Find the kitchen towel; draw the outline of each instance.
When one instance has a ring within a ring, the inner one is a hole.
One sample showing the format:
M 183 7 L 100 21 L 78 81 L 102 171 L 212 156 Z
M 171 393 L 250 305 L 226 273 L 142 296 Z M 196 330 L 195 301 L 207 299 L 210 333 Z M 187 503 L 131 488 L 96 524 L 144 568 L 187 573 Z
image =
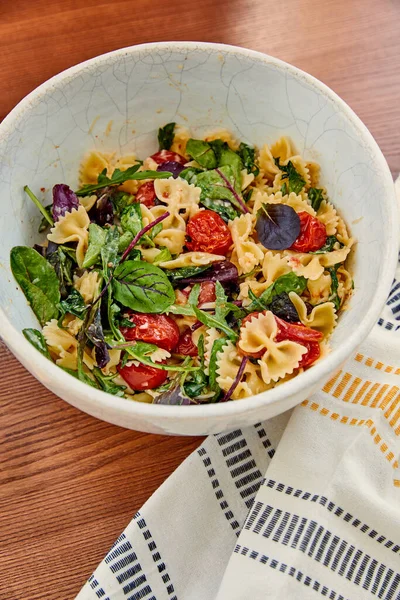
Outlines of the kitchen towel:
M 138 512 L 78 595 L 76 600 L 259 600 L 263 599 L 306 600 L 325 598 L 332 600 L 400 599 L 400 265 L 390 295 L 379 322 L 361 347 L 319 392 L 288 413 L 245 429 L 209 437 L 166 481 Z

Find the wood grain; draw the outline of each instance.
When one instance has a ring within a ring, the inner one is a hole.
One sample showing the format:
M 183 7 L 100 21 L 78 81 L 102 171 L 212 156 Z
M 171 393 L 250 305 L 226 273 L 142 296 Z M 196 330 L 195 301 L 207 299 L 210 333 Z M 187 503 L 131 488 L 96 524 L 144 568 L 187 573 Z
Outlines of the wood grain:
M 184 0 L 156 1 L 46 0 L 2 0 L 1 5 L 0 44 L 2 63 L 0 71 L 0 117 L 4 117 L 21 98 L 49 77 L 68 67 L 98 54 L 129 45 L 158 40 L 201 40 L 240 45 L 272 54 L 311 73 L 326 83 L 348 102 L 370 129 L 383 151 L 394 174 L 400 171 L 398 99 L 400 95 L 400 73 L 398 59 L 400 52 L 400 4 L 394 0 L 351 2 L 347 0 L 282 0 L 274 3 L 263 0 L 205 0 L 192 6 Z M 74 409 L 47 391 L 2 347 L 0 351 L 2 374 L 0 381 L 1 412 L 0 529 L 0 600 L 71 600 L 137 509 L 199 443 L 200 439 L 160 437 L 128 431 L 96 420 Z

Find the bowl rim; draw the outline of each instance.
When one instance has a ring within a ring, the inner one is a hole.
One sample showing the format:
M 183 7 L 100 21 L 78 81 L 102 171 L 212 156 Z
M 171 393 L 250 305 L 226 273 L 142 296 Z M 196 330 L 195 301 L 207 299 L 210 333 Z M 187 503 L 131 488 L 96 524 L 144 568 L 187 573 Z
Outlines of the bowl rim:
M 181 420 L 187 421 L 189 417 L 219 418 L 237 416 L 251 412 L 269 404 L 277 404 L 286 397 L 311 388 L 334 373 L 366 337 L 376 322 L 387 297 L 397 261 L 397 247 L 385 240 L 384 263 L 380 281 L 363 321 L 355 331 L 350 333 L 345 342 L 315 366 L 282 385 L 256 395 L 233 402 L 185 406 L 171 406 L 130 401 L 93 388 L 69 375 L 35 349 L 9 321 L 4 311 L 0 306 L 0 334 L 5 343 L 31 373 L 47 371 L 48 375 L 57 380 L 58 386 L 76 395 L 81 401 L 75 405 L 84 410 L 94 403 L 100 413 L 102 408 L 116 414 L 146 419 Z M 73 78 L 84 69 L 99 65 L 113 57 L 155 50 L 210 50 L 244 56 L 266 64 L 272 64 L 298 78 L 302 78 L 319 90 L 342 111 L 358 130 L 363 141 L 373 155 L 381 174 L 384 194 L 392 210 L 393 218 L 387 223 L 388 239 L 396 238 L 398 229 L 397 206 L 392 176 L 386 161 L 374 138 L 365 125 L 349 106 L 333 90 L 313 76 L 290 64 L 264 53 L 237 46 L 208 42 L 173 41 L 169 42 L 153 42 L 122 48 L 97 56 L 73 66 L 57 74 L 40 85 L 20 101 L 0 124 L 0 143 L 12 129 L 13 122 L 50 89 L 63 81 Z

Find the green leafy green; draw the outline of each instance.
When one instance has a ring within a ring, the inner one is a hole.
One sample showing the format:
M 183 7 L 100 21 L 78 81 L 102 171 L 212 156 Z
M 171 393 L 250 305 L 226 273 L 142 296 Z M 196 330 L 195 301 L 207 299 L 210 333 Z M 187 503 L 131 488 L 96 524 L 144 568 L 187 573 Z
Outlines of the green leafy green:
M 133 235 L 130 231 L 126 231 L 120 236 L 118 244 L 118 253 L 121 254 L 127 249 L 129 245 L 132 241 L 134 236 Z
M 99 175 L 97 184 L 87 184 L 74 193 L 78 196 L 86 196 L 91 194 L 96 191 L 105 187 L 120 185 L 129 180 L 161 179 L 171 177 L 170 172 L 144 171 L 137 172 L 141 164 L 136 164 L 123 171 L 119 169 L 115 169 L 111 177 L 112 178 L 107 177 L 107 172 L 105 168 Z
M 198 140 L 190 138 L 187 143 L 186 147 L 186 151 L 189 156 L 193 158 L 199 164 L 203 167 L 207 169 L 213 169 L 217 167 L 217 160 L 214 152 L 212 148 L 208 142 L 202 140 Z
M 143 228 L 143 224 L 140 203 L 133 203 L 133 204 L 126 206 L 121 215 L 121 226 L 124 233 L 129 232 L 132 236 L 132 240 Z M 154 247 L 154 243 L 151 238 L 159 233 L 160 229 L 162 229 L 162 223 L 160 223 L 153 228 L 157 228 L 157 232 L 152 231 L 151 235 L 142 235 L 140 242 L 142 244 Z
M 43 206 L 27 185 L 23 187 L 23 189 L 39 210 L 42 214 L 45 221 L 47 221 L 50 226 L 54 226 L 54 221 L 49 211 L 49 206 L 45 207 L 43 207 Z M 41 230 L 39 227 L 39 231 Z
M 248 173 L 253 173 L 255 177 L 259 174 L 259 169 L 255 162 L 255 149 L 252 147 L 242 142 L 239 147 L 238 154 L 242 161 L 244 168 L 246 168 Z
M 89 242 L 88 247 L 83 263 L 83 268 L 87 268 L 93 266 L 101 256 L 101 250 L 105 243 L 107 234 L 107 231 L 103 228 L 92 222 L 89 226 Z
M 88 338 L 87 331 L 91 324 L 92 324 L 97 311 L 97 309 L 95 306 L 86 312 L 84 321 L 80 330 L 77 337 L 78 341 L 77 356 L 77 375 L 80 380 L 85 383 L 95 388 L 99 389 L 99 386 L 96 380 L 92 376 L 85 372 L 84 364 L 83 359 L 84 351 Z
M 156 363 L 151 360 L 150 357 L 152 353 L 158 350 L 157 346 L 152 344 L 140 341 L 134 341 L 130 346 L 124 347 L 125 352 L 128 353 L 130 357 L 146 365 L 162 370 L 182 372 L 199 370 L 199 367 L 195 367 L 191 365 L 169 365 L 161 363 Z
M 323 191 L 322 189 L 314 188 L 310 188 L 308 191 L 308 199 L 310 200 L 312 208 L 317 212 L 319 210 L 321 203 L 323 199 Z
M 335 236 L 331 235 L 333 236 L 328 236 L 325 243 L 319 250 L 312 252 L 309 253 L 312 254 L 321 254 L 333 251 L 334 249 L 335 244 L 340 244 L 338 245 L 342 246 Z
M 27 328 L 22 331 L 25 338 L 42 354 L 47 358 L 51 360 L 51 357 L 44 337 L 42 333 L 38 330 L 31 328 Z
M 207 384 L 207 377 L 203 370 L 199 370 L 193 372 L 190 379 L 183 384 L 183 389 L 185 394 L 191 398 L 195 398 L 199 396 L 203 391 Z
M 172 122 L 167 124 L 163 127 L 158 129 L 158 136 L 159 150 L 170 150 L 174 137 L 174 131 L 176 123 Z
M 232 309 L 232 305 L 228 301 L 223 286 L 217 281 L 215 285 L 216 300 L 215 303 L 215 314 L 211 314 L 199 309 L 195 306 L 191 306 L 193 311 L 198 320 L 209 327 L 214 327 L 224 332 L 230 340 L 235 342 L 238 338 L 238 336 L 228 324 L 226 320 L 226 317 Z
M 32 309 L 42 326 L 50 320 L 58 317 L 58 310 L 57 306 L 60 301 L 60 297 L 59 282 L 55 271 L 48 261 L 35 250 L 31 248 L 22 246 L 17 246 L 11 249 L 10 258 L 10 264 L 13 275 L 24 293 Z
M 109 326 L 114 337 L 117 341 L 122 342 L 126 340 L 120 331 L 119 326 L 123 326 L 117 323 L 117 317 L 119 317 L 121 309 L 117 304 L 113 303 L 112 288 L 108 286 L 107 293 L 107 315 Z
M 165 272 L 168 278 L 173 282 L 188 278 L 193 277 L 205 271 L 211 267 L 211 265 L 204 265 L 202 266 L 197 266 L 183 267 L 175 269 L 166 269 Z
M 197 175 L 196 186 L 201 188 L 201 193 L 200 200 L 203 204 L 207 199 L 214 200 L 227 200 L 237 208 L 240 210 L 241 208 L 234 194 L 228 186 L 226 182 L 216 170 L 212 170 L 208 171 L 205 171 Z M 229 182 L 234 190 L 236 186 L 236 182 L 234 173 L 230 165 L 226 165 L 221 167 L 219 170 L 222 174 Z
M 329 301 L 333 302 L 335 306 L 336 310 L 339 310 L 341 304 L 341 300 L 338 295 L 338 291 L 339 283 L 337 275 L 337 270 L 340 265 L 336 265 L 333 267 L 327 268 L 327 271 L 330 273 L 332 282 L 331 285 L 331 294 L 329 298 Z
M 203 172 L 203 170 L 199 168 L 192 167 L 188 167 L 184 169 L 180 173 L 179 177 L 185 179 L 189 184 L 193 184 L 196 185 L 197 177 L 198 174 Z
M 277 278 L 275 282 L 268 287 L 259 297 L 256 297 L 253 292 L 249 292 L 249 296 L 252 300 L 251 304 L 246 307 L 247 312 L 251 312 L 259 310 L 265 310 L 272 301 L 274 297 L 284 292 L 288 292 L 293 291 L 300 295 L 305 289 L 307 285 L 307 279 L 301 276 L 296 275 L 294 272 L 290 272 Z
M 172 257 L 172 256 L 168 248 L 164 247 L 159 247 L 160 251 L 156 256 L 153 261 L 152 265 L 157 265 L 163 262 L 171 261 Z
M 67 247 L 51 243 L 50 243 L 47 249 L 46 256 L 48 262 L 53 267 L 58 278 L 61 297 L 64 298 L 68 295 L 68 289 L 73 285 L 73 260 Z
M 195 284 L 191 290 L 188 299 L 188 304 L 191 306 L 197 306 L 198 304 L 199 297 L 201 290 L 201 285 L 199 284 Z
M 218 213 L 225 222 L 229 222 L 237 217 L 241 214 L 237 209 L 233 207 L 231 203 L 225 200 L 213 200 L 209 198 L 204 198 L 200 203 L 205 207 Z
M 112 270 L 118 262 L 119 238 L 120 238 L 119 233 L 117 227 L 110 227 L 107 231 L 105 242 L 101 250 L 101 256 L 103 268 L 103 271 L 106 281 L 108 281 Z
M 111 201 L 113 206 L 114 214 L 120 216 L 122 212 L 125 207 L 131 204 L 135 201 L 134 196 L 128 193 L 121 191 L 116 191 L 111 197 Z
M 60 302 L 59 306 L 61 314 L 59 320 L 59 326 L 66 313 L 69 313 L 77 317 L 82 319 L 88 307 L 85 303 L 82 296 L 78 290 L 73 289 L 68 297 Z
M 128 260 L 117 266 L 114 272 L 113 288 L 115 299 L 123 305 L 139 312 L 160 313 L 167 309 L 175 301 L 175 296 L 173 288 L 165 274 L 160 268 L 148 263 L 141 261 L 134 261 Z
M 293 192 L 299 194 L 305 185 L 305 181 L 298 172 L 290 160 L 286 165 L 280 165 L 280 159 L 275 157 L 275 162 L 277 166 L 283 173 L 281 179 L 288 179 L 288 187 L 289 193 Z
M 233 186 L 237 193 L 241 193 L 242 178 L 241 173 L 243 166 L 242 160 L 238 154 L 229 148 L 229 147 L 226 143 L 226 146 L 222 148 L 218 163 L 218 168 L 225 167 L 230 167 L 233 175 Z
M 119 397 L 124 397 L 124 390 L 126 390 L 126 386 L 117 385 L 113 380 L 117 374 L 108 375 L 104 375 L 98 367 L 94 367 L 92 372 L 100 387 L 104 391 Z
M 210 355 L 209 372 L 209 384 L 211 389 L 216 392 L 220 394 L 220 389 L 217 380 L 218 375 L 217 368 L 217 354 L 223 349 L 224 345 L 228 342 L 227 338 L 220 338 L 214 341 Z
M 48 205 L 43 207 L 43 208 L 46 212 L 48 216 L 46 217 L 43 216 L 39 225 L 38 232 L 41 233 L 45 231 L 51 226 L 51 222 L 50 219 L 52 219 L 52 204 Z

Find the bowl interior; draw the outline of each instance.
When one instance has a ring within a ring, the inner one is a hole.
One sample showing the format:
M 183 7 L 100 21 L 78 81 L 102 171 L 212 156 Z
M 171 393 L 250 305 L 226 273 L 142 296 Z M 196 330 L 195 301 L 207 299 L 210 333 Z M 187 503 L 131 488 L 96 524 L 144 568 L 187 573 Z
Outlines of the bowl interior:
M 39 237 L 37 230 L 40 220 L 37 210 L 23 192 L 25 183 L 49 205 L 52 184 L 64 182 L 77 187 L 80 160 L 86 151 L 92 149 L 122 153 L 135 152 L 141 159 L 157 149 L 156 135 L 158 127 L 172 121 L 188 126 L 196 136 L 220 127 L 228 128 L 241 140 L 251 144 L 271 143 L 283 134 L 290 136 L 302 155 L 319 163 L 322 170 L 322 182 L 328 190 L 331 200 L 345 219 L 357 243 L 353 268 L 355 291 L 349 310 L 342 315 L 331 341 L 332 348 L 339 348 L 353 331 L 359 327 L 376 298 L 377 283 L 383 278 L 390 250 L 390 214 L 393 195 L 386 164 L 368 132 L 343 102 L 321 84 L 305 74 L 277 60 L 245 50 L 213 45 L 180 43 L 174 44 L 154 44 L 118 51 L 75 67 L 49 81 L 23 101 L 0 127 L 0 188 L 1 208 L 0 231 L 0 305 L 11 324 L 19 331 L 25 327 L 37 327 L 36 319 L 9 272 L 9 251 L 13 245 L 32 245 Z

